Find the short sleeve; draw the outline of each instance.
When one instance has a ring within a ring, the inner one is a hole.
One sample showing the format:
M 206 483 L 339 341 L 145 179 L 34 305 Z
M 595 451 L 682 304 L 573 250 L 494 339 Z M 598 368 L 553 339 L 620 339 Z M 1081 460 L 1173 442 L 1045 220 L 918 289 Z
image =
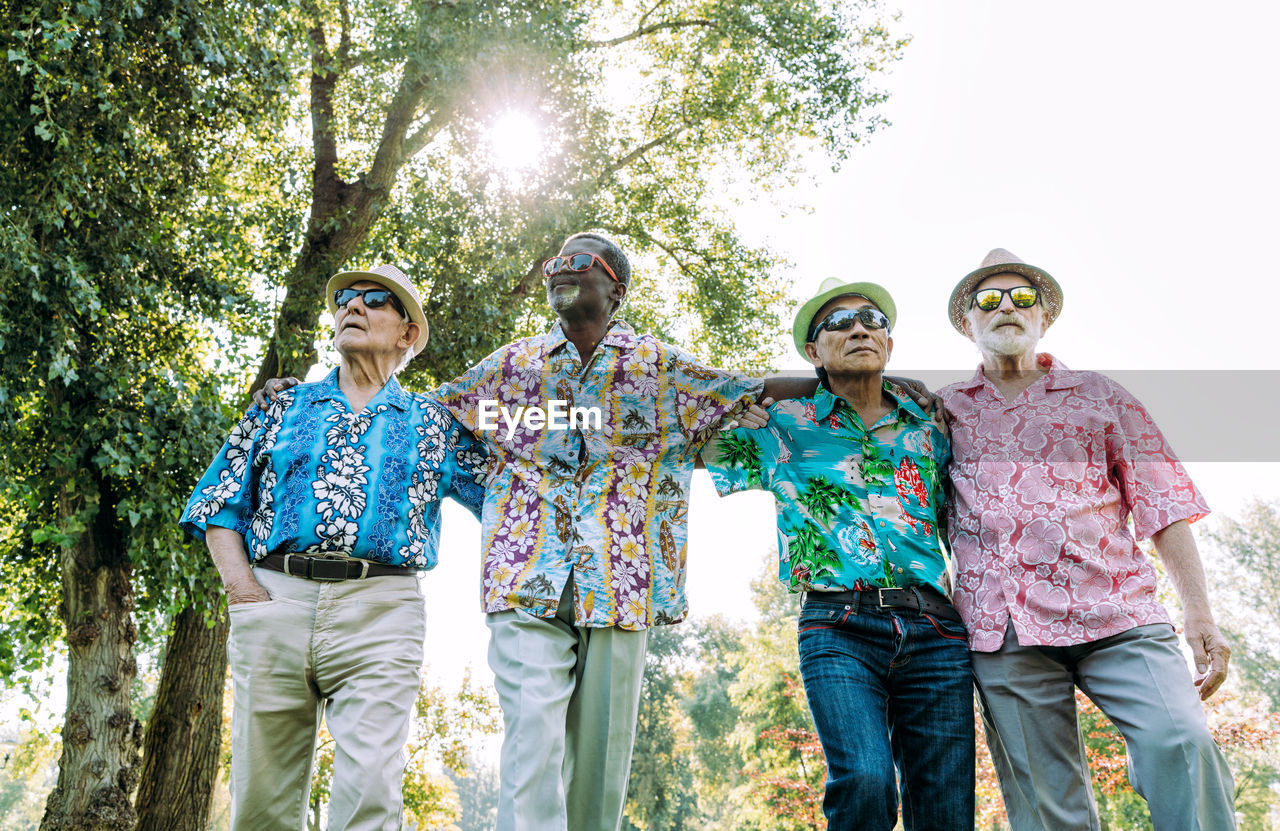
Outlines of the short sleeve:
M 229 437 L 197 485 L 179 520 L 179 526 L 203 541 L 208 525 L 229 528 L 244 533 L 254 509 L 254 497 L 252 479 L 253 460 L 266 428 L 266 417 L 263 411 L 255 405 L 245 415 L 232 431 Z
M 437 387 L 430 395 L 444 405 L 464 428 L 474 435 L 478 432 L 478 401 L 499 399 L 498 389 L 501 379 L 502 356 L 505 347 L 494 352 L 458 377 Z
M 762 393 L 764 377 L 706 367 L 696 362 L 691 355 L 677 348 L 668 346 L 667 365 L 676 393 L 676 415 L 693 451 L 698 453 L 717 431 L 719 425 L 727 416 L 745 409 L 757 400 Z
M 455 418 L 452 424 L 449 445 L 453 449 L 450 454 L 450 471 L 448 495 L 452 497 L 479 519 L 485 496 L 485 485 L 489 468 L 489 454 L 484 444 L 480 441 Z
M 778 456 L 780 438 L 770 426 L 758 429 L 738 428 L 714 432 L 702 449 L 701 457 L 720 495 L 724 496 L 737 492 L 755 489 L 767 490 L 771 487 Z
M 1111 382 L 1111 416 L 1106 426 L 1106 446 L 1109 475 L 1123 494 L 1125 504 L 1132 516 L 1137 537 L 1142 540 L 1180 520 L 1196 521 L 1210 513 L 1207 504 L 1163 435 L 1141 403 L 1116 383 Z

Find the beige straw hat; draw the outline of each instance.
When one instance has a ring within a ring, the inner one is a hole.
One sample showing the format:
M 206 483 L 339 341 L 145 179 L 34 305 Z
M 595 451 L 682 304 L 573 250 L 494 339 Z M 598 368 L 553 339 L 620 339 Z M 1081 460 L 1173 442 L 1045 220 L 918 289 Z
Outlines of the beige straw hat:
M 971 306 L 971 296 L 980 282 L 990 276 L 1001 273 L 1014 273 L 1025 277 L 1040 291 L 1040 302 L 1045 311 L 1045 326 L 1051 324 L 1061 311 L 1063 300 L 1061 288 L 1055 279 L 1044 270 L 1026 263 L 1006 249 L 996 248 L 989 252 L 978 269 L 971 272 L 961 279 L 951 294 L 948 306 L 949 319 L 954 327 L 963 334 L 962 321 Z

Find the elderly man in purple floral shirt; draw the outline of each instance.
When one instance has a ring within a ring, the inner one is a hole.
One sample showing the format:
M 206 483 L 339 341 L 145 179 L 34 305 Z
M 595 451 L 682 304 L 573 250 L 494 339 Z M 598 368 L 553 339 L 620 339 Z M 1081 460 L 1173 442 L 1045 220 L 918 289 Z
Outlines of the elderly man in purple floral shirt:
M 507 730 L 502 751 L 498 828 L 597 831 L 621 825 L 649 627 L 681 621 L 686 613 L 684 582 L 687 495 L 696 456 L 722 419 L 761 394 L 762 381 L 702 367 L 686 353 L 613 318 L 630 284 L 630 263 L 615 243 L 598 234 L 577 234 L 544 264 L 548 302 L 559 318 L 547 334 L 507 344 L 437 393 L 458 419 L 487 444 L 495 462 L 483 509 L 483 598 L 491 634 L 490 657 Z M 497 407 L 549 409 L 553 401 L 599 415 L 599 421 L 557 430 L 539 426 L 541 419 L 484 430 L 484 418 Z

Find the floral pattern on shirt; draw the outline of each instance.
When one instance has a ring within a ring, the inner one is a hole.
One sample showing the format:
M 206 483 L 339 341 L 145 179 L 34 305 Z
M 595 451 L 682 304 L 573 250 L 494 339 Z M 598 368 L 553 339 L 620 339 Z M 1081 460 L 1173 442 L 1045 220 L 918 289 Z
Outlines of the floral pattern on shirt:
M 1037 363 L 1048 372 L 1009 403 L 980 369 L 970 380 L 940 390 L 951 416 L 954 498 L 950 505 L 949 535 L 957 572 L 954 602 L 968 628 L 972 650 L 998 651 L 1011 618 L 1021 645 L 1067 646 L 1093 641 L 1146 624 L 1170 621 L 1156 597 L 1156 573 L 1127 527 L 1131 515 L 1138 539 L 1143 539 L 1179 520 L 1195 521 L 1209 512 L 1206 503 L 1143 406 L 1120 385 L 1099 373 L 1072 371 L 1048 354 L 1040 354 Z
M 884 388 L 898 404 L 868 430 L 848 402 L 820 387 L 812 398 L 783 401 L 771 407 L 769 425 L 759 430 L 740 428 L 714 436 L 702 453 L 718 492 L 724 495 L 748 489 L 770 490 L 776 501 L 780 580 L 793 592 L 927 585 L 946 595 L 947 563 L 937 525 L 944 499 L 943 478 L 949 454 L 946 437 L 905 393 L 886 381 Z
M 179 523 L 201 539 L 209 525 L 231 528 L 244 536 L 251 561 L 273 553 L 359 558 L 381 563 L 427 569 L 435 566 L 439 535 L 439 500 L 448 494 L 478 515 L 488 468 L 485 448 L 460 426 L 440 403 L 424 395 L 406 393 L 393 377 L 362 411 L 353 413 L 337 385 L 337 369 L 323 380 L 284 392 L 266 411 L 253 406 L 237 425 L 193 493 Z
M 547 334 L 509 343 L 436 393 L 458 419 L 488 445 L 495 464 L 483 511 L 483 609 L 489 613 L 518 608 L 542 617 L 554 616 L 560 596 L 572 573 L 575 585 L 575 615 L 578 626 L 636 629 L 682 620 L 686 612 L 684 577 L 688 490 L 696 455 L 722 417 L 754 400 L 762 386 L 762 380 L 702 367 L 686 353 L 615 320 L 584 368 L 576 349 L 556 323 Z M 547 408 L 552 400 L 566 401 L 568 407 L 597 408 L 602 416 L 599 429 L 548 430 L 518 425 L 510 435 L 501 420 L 496 430 L 481 430 L 479 412 L 481 401 L 493 401 L 514 413 L 519 406 Z

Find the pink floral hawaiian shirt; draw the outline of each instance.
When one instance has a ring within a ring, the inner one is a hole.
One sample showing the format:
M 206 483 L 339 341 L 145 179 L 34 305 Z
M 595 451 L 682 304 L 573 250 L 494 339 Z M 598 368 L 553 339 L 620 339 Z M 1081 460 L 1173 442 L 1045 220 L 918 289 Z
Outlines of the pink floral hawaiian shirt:
M 1036 357 L 1047 373 L 1009 403 L 979 369 L 971 379 L 940 390 L 951 416 L 954 499 L 948 502 L 949 534 L 957 575 L 953 601 L 967 625 L 972 650 L 988 652 L 1000 649 L 1010 619 L 1022 645 L 1066 646 L 1093 641 L 1142 625 L 1170 621 L 1156 597 L 1156 574 L 1127 527 L 1131 515 L 1138 540 L 1143 539 L 1181 519 L 1193 521 L 1209 513 L 1206 503 L 1143 406 L 1121 386 L 1099 373 L 1070 370 L 1049 354 Z
M 494 457 L 482 511 L 483 601 L 486 613 L 518 608 L 542 617 L 553 616 L 570 575 L 574 576 L 576 624 L 634 630 L 681 620 L 687 611 L 684 589 L 689 484 L 696 457 L 724 416 L 752 403 L 763 388 L 763 379 L 702 367 L 687 353 L 615 320 L 584 368 L 573 343 L 567 340 L 557 322 L 546 335 L 519 340 L 501 348 L 435 393 L 460 421 L 488 446 Z M 510 425 L 503 421 L 486 428 L 482 422 L 497 404 L 514 416 L 522 406 L 560 413 L 560 428 L 552 428 L 550 418 Z M 588 424 L 564 414 L 573 407 L 600 413 L 599 424 Z

